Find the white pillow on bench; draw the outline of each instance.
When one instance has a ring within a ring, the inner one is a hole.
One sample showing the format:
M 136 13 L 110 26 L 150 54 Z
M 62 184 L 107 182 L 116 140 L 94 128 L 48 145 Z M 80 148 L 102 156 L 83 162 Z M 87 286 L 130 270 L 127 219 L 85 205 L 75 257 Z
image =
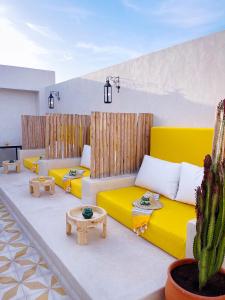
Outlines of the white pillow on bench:
M 91 149 L 90 145 L 84 145 L 84 146 L 81 159 L 80 166 L 90 169 L 91 163 Z
M 179 185 L 177 195 L 175 200 L 186 203 L 194 205 L 196 204 L 196 200 L 195 196 L 196 192 L 195 191 L 197 187 L 201 185 L 204 173 L 204 169 L 198 166 L 191 164 L 183 162 L 182 164 L 181 162 L 181 169 Z
M 180 173 L 180 164 L 158 159 L 147 155 L 145 155 L 134 185 L 139 186 L 163 195 L 170 199 L 175 199 L 177 193 Z

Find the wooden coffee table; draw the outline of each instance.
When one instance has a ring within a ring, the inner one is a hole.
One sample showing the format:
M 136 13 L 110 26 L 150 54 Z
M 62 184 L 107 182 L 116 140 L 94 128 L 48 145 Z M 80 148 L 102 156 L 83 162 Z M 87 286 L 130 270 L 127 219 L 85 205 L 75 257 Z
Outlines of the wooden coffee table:
M 55 192 L 55 180 L 53 177 L 49 176 L 40 176 L 38 177 L 37 177 L 30 179 L 29 184 L 30 189 L 30 193 L 35 197 L 40 197 L 40 192 L 41 188 L 45 188 L 43 189 L 51 194 L 54 194 Z
M 102 208 L 97 206 L 89 205 L 84 205 L 72 209 L 67 212 L 66 217 L 66 232 L 69 236 L 72 232 L 72 226 L 75 225 L 77 226 L 77 242 L 79 245 L 83 245 L 88 243 L 87 241 L 87 237 L 88 229 L 97 226 L 100 222 L 103 226 L 102 234 L 102 238 L 106 238 L 107 216 L 107 215 L 106 211 Z M 93 212 L 93 215 L 91 219 L 84 219 L 83 215 L 82 214 L 82 210 L 87 207 L 92 208 Z
M 15 167 L 15 171 L 18 173 L 19 173 L 21 169 L 20 168 L 21 164 L 19 160 L 15 160 L 14 162 L 7 161 L 3 161 L 2 164 L 3 168 L 3 172 L 4 174 L 8 174 L 9 170 L 10 165 L 11 166 Z

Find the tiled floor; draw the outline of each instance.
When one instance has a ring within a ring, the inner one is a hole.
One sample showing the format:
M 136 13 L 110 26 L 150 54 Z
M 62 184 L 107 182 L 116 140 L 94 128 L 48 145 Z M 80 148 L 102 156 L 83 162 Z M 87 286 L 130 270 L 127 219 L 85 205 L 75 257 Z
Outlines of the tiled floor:
M 45 262 L 31 245 L 29 241 L 23 233 L 13 218 L 8 212 L 4 205 L 0 202 L 0 300 L 6 300 L 10 299 L 15 300 L 68 300 L 70 299 L 66 294 L 63 288 L 60 284 L 57 278 L 50 270 Z

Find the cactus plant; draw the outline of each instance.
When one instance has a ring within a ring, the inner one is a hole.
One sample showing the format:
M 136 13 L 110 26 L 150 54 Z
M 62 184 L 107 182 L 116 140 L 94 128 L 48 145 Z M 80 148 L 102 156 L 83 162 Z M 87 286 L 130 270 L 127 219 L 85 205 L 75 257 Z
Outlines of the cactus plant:
M 206 156 L 204 162 L 204 176 L 201 186 L 197 188 L 196 195 L 196 212 L 197 216 L 196 229 L 196 235 L 194 241 L 193 250 L 194 258 L 198 261 L 199 275 L 199 289 L 201 290 L 207 283 L 210 278 L 221 269 L 225 255 L 225 184 L 224 180 L 225 174 L 225 161 L 224 157 L 225 137 L 225 99 L 219 103 L 217 110 L 217 114 L 213 146 L 212 157 L 209 155 Z

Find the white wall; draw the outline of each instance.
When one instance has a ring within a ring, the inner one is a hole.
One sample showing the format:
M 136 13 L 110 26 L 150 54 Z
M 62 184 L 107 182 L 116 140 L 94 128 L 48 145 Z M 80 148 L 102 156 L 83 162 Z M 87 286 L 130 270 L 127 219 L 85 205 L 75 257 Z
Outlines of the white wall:
M 55 74 L 53 71 L 41 70 L 17 67 L 12 66 L 0 65 L 0 136 L 0 145 L 5 145 L 7 142 L 11 145 L 21 145 L 21 114 L 28 114 L 35 115 L 39 114 L 41 108 L 40 97 L 43 92 L 43 88 L 51 84 L 55 84 Z
M 37 103 L 38 105 L 37 99 L 38 93 L 36 92 L 23 91 L 19 91 L 4 89 L 0 89 L 0 133 L 1 131 L 0 138 L 0 145 L 5 145 L 7 142 L 11 145 L 21 145 L 21 115 L 26 114 L 37 115 Z
M 89 113 L 94 110 L 104 111 L 137 112 L 151 112 L 155 114 L 154 125 L 177 126 L 209 127 L 214 126 L 215 109 L 219 100 L 225 97 L 225 74 L 224 70 L 225 66 L 225 31 L 218 33 L 153 53 L 86 75 L 81 78 L 77 78 L 46 88 L 45 96 L 43 99 L 42 112 L 47 112 L 47 99 L 50 90 L 54 89 L 60 92 L 61 102 L 55 101 L 56 105 L 54 112 L 75 113 Z M 103 104 L 103 87 L 107 75 L 121 76 L 121 89 L 119 95 L 114 89 L 113 100 L 113 104 Z
M 46 70 L 41 70 L 28 68 L 24 68 L 4 65 L 0 65 L 0 88 L 23 90 L 37 91 L 42 88 L 55 83 L 55 72 Z

